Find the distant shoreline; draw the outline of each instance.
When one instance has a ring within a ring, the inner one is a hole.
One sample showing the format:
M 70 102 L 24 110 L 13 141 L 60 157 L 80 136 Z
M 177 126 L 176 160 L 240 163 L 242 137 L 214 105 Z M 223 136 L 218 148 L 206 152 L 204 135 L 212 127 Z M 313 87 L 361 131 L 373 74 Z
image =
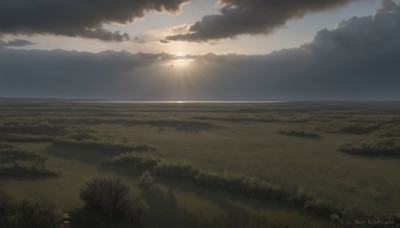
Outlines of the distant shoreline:
M 164 101 L 156 100 L 151 100 L 147 101 L 141 100 L 115 100 L 93 99 L 85 99 L 63 98 L 22 98 L 0 97 L 0 103 L 40 103 L 55 102 L 66 103 L 70 102 L 75 103 L 93 103 L 116 104 L 263 104 L 286 103 L 343 103 L 352 104 L 356 103 L 360 104 L 377 103 L 399 103 L 400 100 L 328 100 L 264 100 L 206 100 L 200 101 L 196 100 L 192 101 L 188 100 L 168 100 Z

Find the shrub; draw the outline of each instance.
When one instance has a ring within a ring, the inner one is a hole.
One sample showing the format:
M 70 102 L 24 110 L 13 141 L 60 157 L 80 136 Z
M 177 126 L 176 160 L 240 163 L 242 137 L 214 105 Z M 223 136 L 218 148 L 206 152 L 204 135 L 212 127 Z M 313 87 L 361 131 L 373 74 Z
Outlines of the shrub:
M 5 228 L 33 227 L 36 228 L 60 228 L 65 223 L 63 219 L 63 214 L 56 207 L 54 203 L 49 201 L 38 199 L 25 199 L 18 201 L 4 191 L 0 191 L 0 227 Z
M 150 172 L 149 171 L 145 171 L 139 178 L 139 187 L 143 187 L 145 188 L 149 187 L 154 184 L 154 179 Z
M 85 203 L 86 208 L 91 211 L 101 213 L 105 219 L 113 221 L 119 221 L 135 223 L 139 222 L 139 220 L 145 208 L 143 204 L 136 199 L 132 197 L 128 185 L 119 178 L 101 177 L 96 177 L 85 184 L 80 193 L 80 197 Z

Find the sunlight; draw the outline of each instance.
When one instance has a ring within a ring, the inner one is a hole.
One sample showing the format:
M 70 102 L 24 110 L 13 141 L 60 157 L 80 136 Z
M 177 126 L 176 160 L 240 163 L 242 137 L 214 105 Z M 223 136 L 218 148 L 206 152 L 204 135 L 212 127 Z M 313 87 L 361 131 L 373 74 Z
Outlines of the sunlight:
M 190 66 L 193 61 L 193 59 L 175 59 L 177 60 L 172 60 L 171 66 L 174 67 L 185 68 L 189 66 Z

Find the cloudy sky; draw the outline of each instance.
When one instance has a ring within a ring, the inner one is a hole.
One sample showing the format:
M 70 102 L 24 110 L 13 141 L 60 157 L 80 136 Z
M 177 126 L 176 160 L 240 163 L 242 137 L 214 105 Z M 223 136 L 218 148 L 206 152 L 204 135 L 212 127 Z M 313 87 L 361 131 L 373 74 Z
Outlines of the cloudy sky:
M 400 56 L 400 2 L 396 0 L 327 0 L 323 1 L 307 0 L 0 0 L 0 97 L 108 99 L 113 100 L 400 100 L 400 70 L 398 63 Z

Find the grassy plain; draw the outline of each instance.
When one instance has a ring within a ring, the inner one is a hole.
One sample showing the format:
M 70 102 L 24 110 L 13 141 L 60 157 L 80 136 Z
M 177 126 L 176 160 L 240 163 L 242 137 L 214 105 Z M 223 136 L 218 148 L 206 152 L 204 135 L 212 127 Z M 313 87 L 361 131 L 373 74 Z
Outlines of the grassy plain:
M 146 201 L 149 207 L 143 218 L 143 227 L 233 227 L 266 227 L 275 225 L 279 227 L 323 227 L 332 225 L 328 217 L 315 215 L 289 203 L 257 199 L 172 178 L 156 177 L 156 184 L 146 191 L 138 187 L 137 180 L 141 173 L 134 169 L 122 167 L 104 168 L 99 162 L 117 156 L 122 151 L 104 151 L 57 145 L 54 139 L 71 140 L 82 142 L 101 142 L 108 145 L 122 145 L 126 146 L 147 145 L 156 150 L 138 151 L 134 153 L 148 153 L 168 160 L 189 162 L 194 166 L 202 170 L 225 171 L 252 176 L 277 184 L 289 192 L 296 192 L 300 187 L 316 197 L 334 202 L 342 208 L 351 208 L 383 218 L 400 213 L 400 173 L 399 156 L 376 156 L 346 154 L 339 150 L 341 145 L 380 136 L 379 131 L 392 133 L 400 124 L 400 103 L 320 103 L 316 102 L 300 103 L 280 103 L 206 104 L 187 103 L 179 104 L 133 104 L 90 102 L 2 102 L 0 106 L 0 140 L 15 144 L 20 149 L 39 152 L 47 156 L 46 167 L 50 170 L 61 172 L 61 176 L 45 178 L 21 178 L 1 177 L 1 187 L 21 197 L 42 197 L 55 201 L 62 210 L 69 211 L 82 207 L 83 203 L 79 198 L 79 192 L 84 183 L 97 175 L 123 176 L 134 192 Z M 318 138 L 299 137 L 278 133 L 283 131 L 303 132 L 319 134 Z

